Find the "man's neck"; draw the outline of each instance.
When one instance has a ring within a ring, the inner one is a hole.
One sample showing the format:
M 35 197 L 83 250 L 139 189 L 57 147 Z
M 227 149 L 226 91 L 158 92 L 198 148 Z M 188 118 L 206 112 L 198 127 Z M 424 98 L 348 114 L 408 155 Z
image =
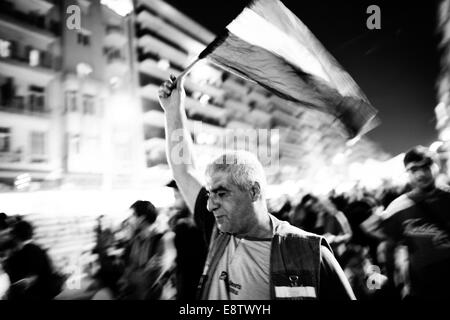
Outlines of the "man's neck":
M 436 184 L 430 184 L 430 185 L 424 188 L 415 188 L 410 191 L 408 195 L 409 197 L 418 201 L 424 197 L 426 197 L 435 191 L 437 187 Z
M 423 194 L 427 194 L 434 191 L 436 188 L 436 187 L 435 183 L 431 184 L 430 185 L 423 188 L 418 189 L 418 191 L 416 192 Z
M 267 210 L 267 208 L 260 208 L 260 211 L 255 215 L 255 219 L 252 221 L 251 226 L 248 230 L 242 233 L 235 234 L 235 236 L 239 238 L 262 239 L 273 238 L 273 227 L 271 219 Z

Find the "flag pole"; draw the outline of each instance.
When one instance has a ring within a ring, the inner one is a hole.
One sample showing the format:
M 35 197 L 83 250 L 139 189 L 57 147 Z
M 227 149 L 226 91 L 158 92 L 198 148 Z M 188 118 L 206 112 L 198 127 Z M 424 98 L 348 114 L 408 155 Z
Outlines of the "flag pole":
M 198 58 L 194 61 L 180 73 L 175 81 L 175 82 L 187 75 L 192 69 L 197 62 L 201 60 L 201 58 Z

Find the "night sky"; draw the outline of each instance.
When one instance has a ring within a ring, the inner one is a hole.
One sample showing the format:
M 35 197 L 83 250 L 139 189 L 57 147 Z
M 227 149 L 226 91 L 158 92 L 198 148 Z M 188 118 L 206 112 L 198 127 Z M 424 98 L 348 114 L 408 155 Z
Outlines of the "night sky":
M 368 134 L 369 138 L 379 143 L 384 150 L 395 156 L 418 144 L 429 145 L 438 137 L 435 128 L 434 108 L 437 103 L 436 81 L 439 70 L 439 53 L 437 47 L 440 37 L 436 31 L 437 1 L 421 1 L 419 6 L 414 2 L 404 0 L 376 1 L 355 0 L 339 1 L 326 0 L 318 1 L 284 0 L 283 3 L 301 19 L 330 52 L 350 74 L 366 94 L 374 107 L 378 109 L 381 125 Z M 218 34 L 245 6 L 246 1 L 170 0 L 168 2 L 213 32 Z M 367 30 L 366 21 L 369 16 L 366 12 L 368 6 L 374 4 L 381 8 L 381 30 Z

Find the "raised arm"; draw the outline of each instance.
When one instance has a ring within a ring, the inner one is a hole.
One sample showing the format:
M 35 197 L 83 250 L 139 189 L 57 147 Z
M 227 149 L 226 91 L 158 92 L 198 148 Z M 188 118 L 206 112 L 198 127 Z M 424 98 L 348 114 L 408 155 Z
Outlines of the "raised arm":
M 161 86 L 159 90 L 159 100 L 161 105 L 165 112 L 166 153 L 175 180 L 191 212 L 194 212 L 195 202 L 200 190 L 202 186 L 200 181 L 196 176 L 193 149 L 193 142 L 189 131 L 187 127 L 187 119 L 185 109 L 185 92 L 183 87 L 184 77 L 177 79 L 172 74 L 169 80 L 165 81 Z

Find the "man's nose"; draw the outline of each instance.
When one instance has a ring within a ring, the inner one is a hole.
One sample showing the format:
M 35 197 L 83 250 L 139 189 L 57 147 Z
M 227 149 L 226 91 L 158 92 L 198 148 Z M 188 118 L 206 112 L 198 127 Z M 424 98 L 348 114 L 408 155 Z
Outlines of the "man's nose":
M 427 172 L 424 170 L 418 170 L 415 172 L 415 176 L 418 177 L 422 177 L 427 175 Z
M 216 201 L 215 197 L 210 195 L 208 198 L 207 205 L 207 210 L 211 212 L 214 210 L 216 210 L 219 206 L 218 202 Z

